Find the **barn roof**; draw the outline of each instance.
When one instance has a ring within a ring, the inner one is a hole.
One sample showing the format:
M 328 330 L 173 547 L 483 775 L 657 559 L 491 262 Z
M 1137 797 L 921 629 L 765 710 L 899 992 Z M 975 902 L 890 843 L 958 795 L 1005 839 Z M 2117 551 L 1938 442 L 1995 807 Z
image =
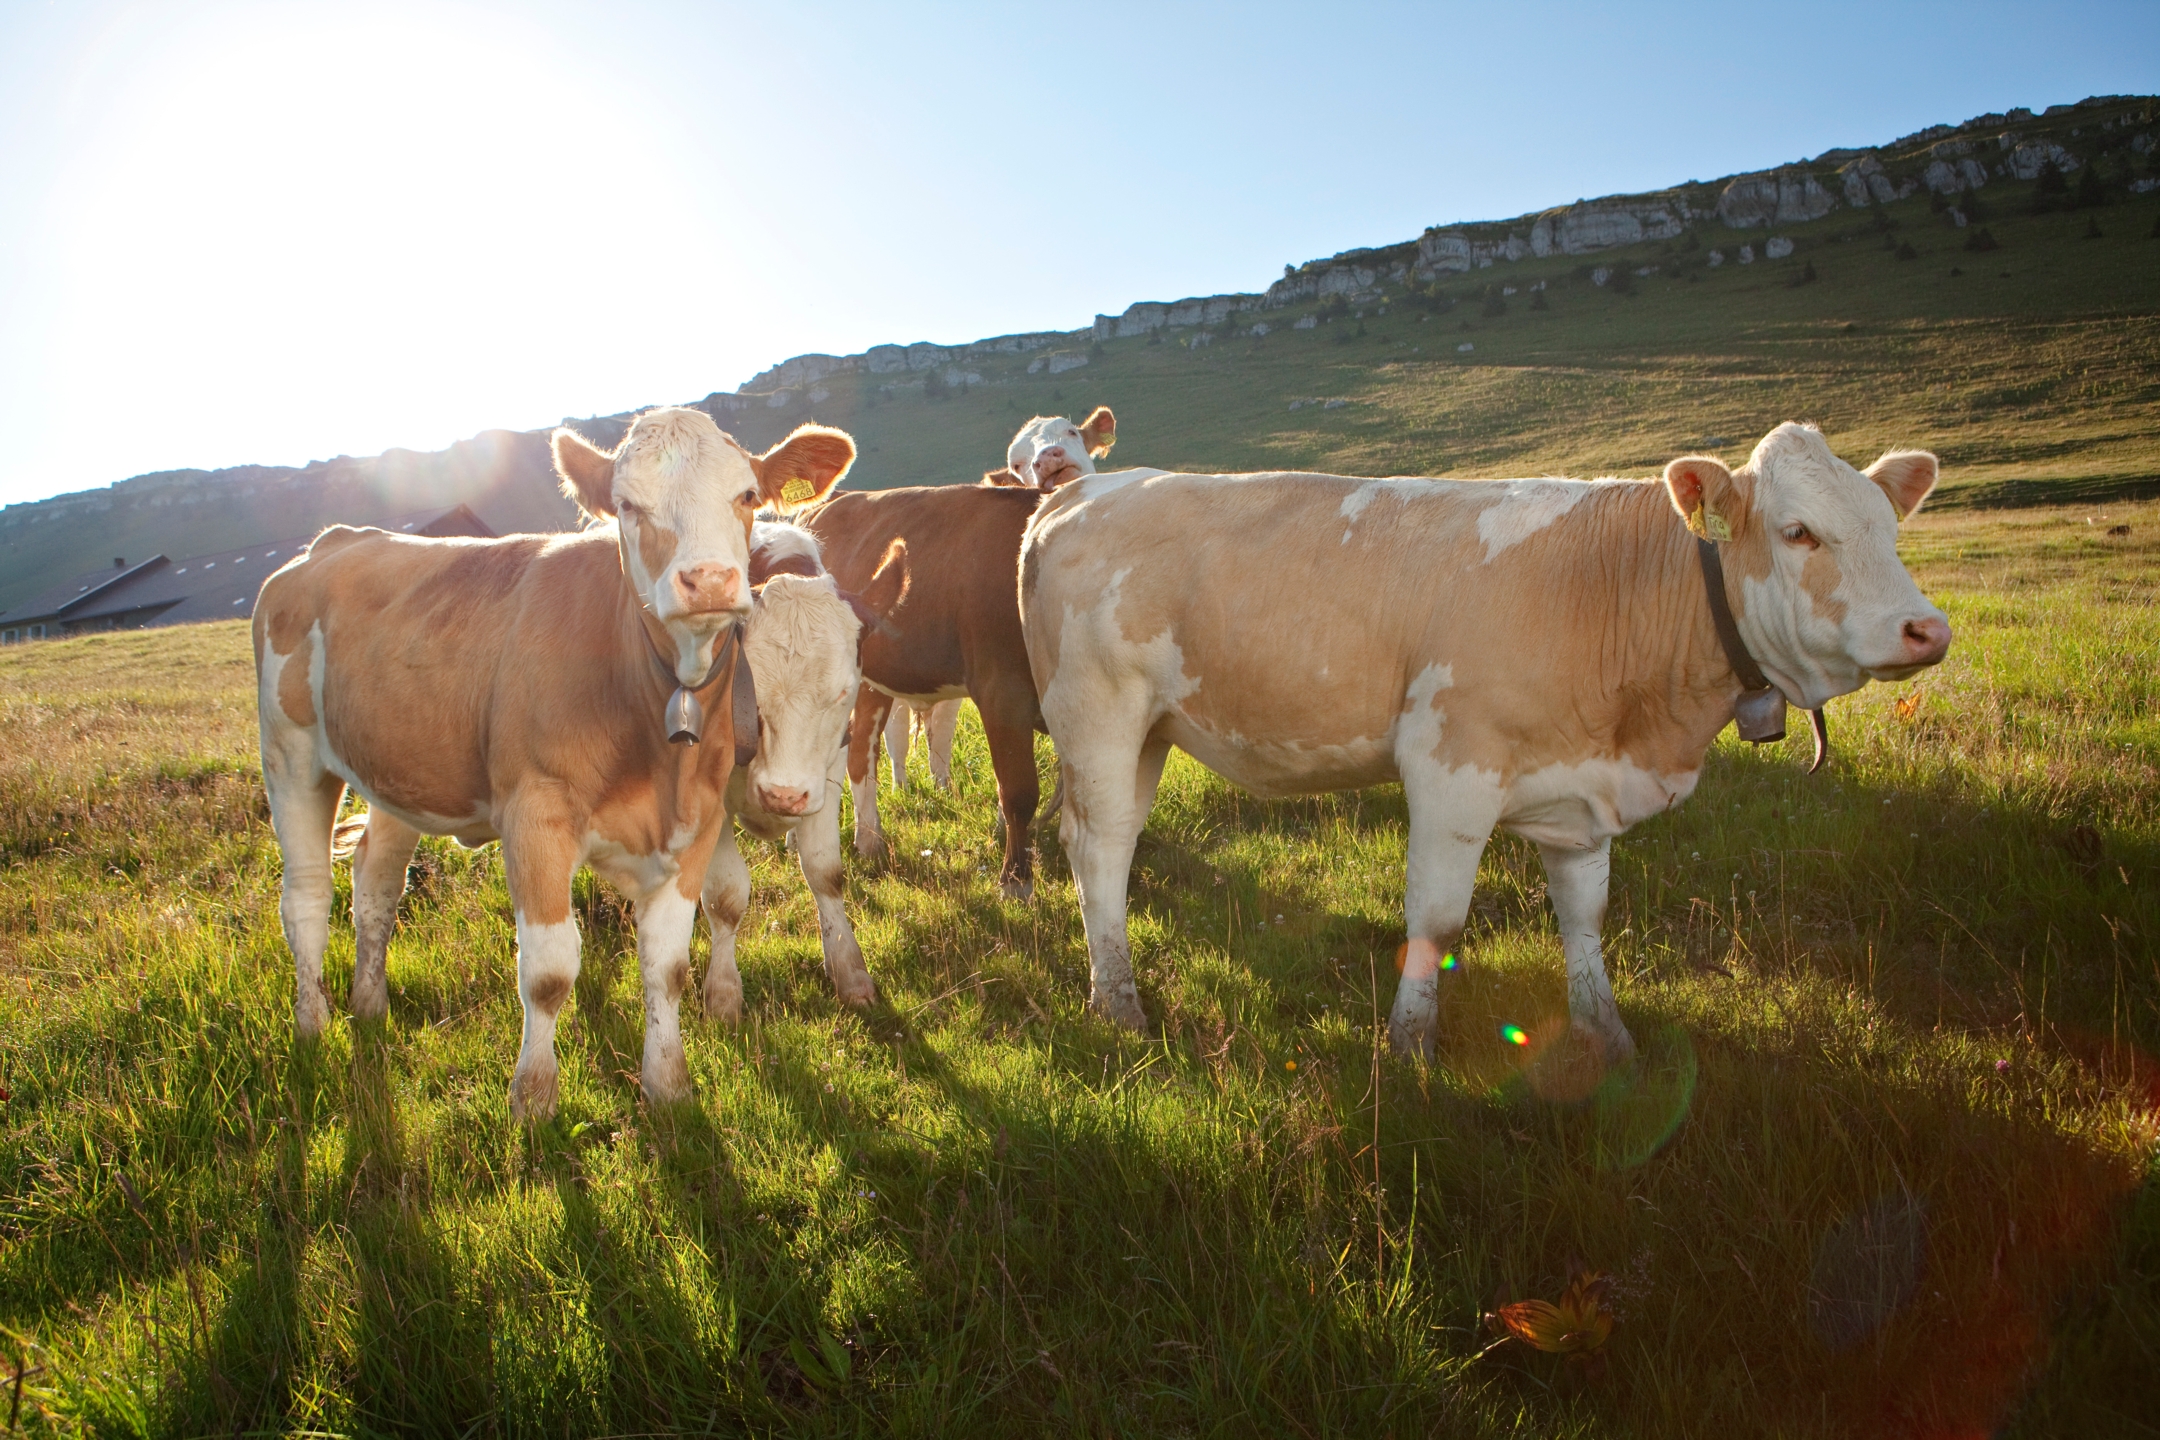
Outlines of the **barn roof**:
M 165 625 L 248 616 L 263 579 L 311 543 L 312 535 L 172 561 L 162 554 L 135 564 L 81 574 L 0 614 L 0 624 L 10 628 L 41 622 L 62 630 L 100 629 L 116 623 L 128 626 Z M 465 504 L 392 516 L 371 527 L 416 535 L 490 537 L 495 533 Z

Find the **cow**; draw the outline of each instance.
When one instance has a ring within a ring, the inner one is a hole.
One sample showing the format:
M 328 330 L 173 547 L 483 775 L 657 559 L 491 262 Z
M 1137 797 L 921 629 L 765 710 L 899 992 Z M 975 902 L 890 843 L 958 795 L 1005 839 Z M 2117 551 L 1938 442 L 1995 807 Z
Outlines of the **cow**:
M 1023 426 L 1009 445 L 1006 466 L 982 476 L 985 485 L 1035 489 L 1043 492 L 1096 471 L 1092 461 L 1105 455 L 1115 443 L 1115 416 L 1108 406 L 1099 406 L 1079 425 L 1067 418 L 1035 416 Z M 875 724 L 881 711 L 891 710 L 882 732 L 895 790 L 908 788 L 907 759 L 912 730 L 921 732 L 934 787 L 951 792 L 950 756 L 961 700 L 888 702 L 874 690 L 865 690 L 863 720 Z M 883 840 L 877 826 L 874 788 L 870 789 L 868 806 L 857 804 L 858 851 L 870 857 L 882 852 Z M 1041 818 L 1046 822 L 1059 808 L 1061 792 L 1055 793 Z
M 877 811 L 876 746 L 893 699 L 929 706 L 972 697 L 981 716 L 996 781 L 1005 838 L 999 883 L 1007 898 L 1027 900 L 1033 891 L 1030 834 L 1041 790 L 1032 746 L 1041 718 L 1023 644 L 1015 588 L 1021 533 L 1046 491 L 1095 472 L 1094 462 L 1116 442 L 1116 420 L 1109 407 L 1097 407 L 1081 425 L 1060 417 L 1036 417 L 1023 426 L 1008 450 L 1007 466 L 978 484 L 838 492 L 798 518 L 819 540 L 826 565 L 845 589 L 868 591 L 884 567 L 904 566 L 904 594 L 887 618 L 891 631 L 866 637 L 863 649 L 864 686 L 853 717 L 848 773 L 856 811 L 855 842 L 858 855 L 876 859 L 886 849 Z
M 1020 594 L 1027 650 L 1068 791 L 1062 835 L 1081 899 L 1094 1010 L 1132 1028 L 1145 1026 L 1130 961 L 1124 904 L 1132 855 L 1171 745 L 1262 796 L 1325 792 L 1401 780 L 1409 809 L 1405 949 L 1389 1027 L 1396 1050 L 1431 1055 L 1440 974 L 1464 927 L 1481 852 L 1496 826 L 1532 840 L 1542 856 L 1566 960 L 1571 1026 L 1616 1065 L 1635 1053 L 1603 969 L 1600 944 L 1613 836 L 1686 798 L 1756 665 L 1781 697 L 1811 710 L 1872 680 L 1899 680 L 1944 659 L 1951 630 L 1898 561 L 1895 528 L 1933 489 L 1938 461 L 1923 451 L 1890 451 L 1861 473 L 1836 457 L 1816 428 L 1785 423 L 1765 437 L 1738 471 L 1704 455 L 1674 459 L 1656 481 L 1362 479 L 1295 473 L 1218 476 L 1140 472 L 1103 474 L 1057 490 L 1033 518 L 1022 551 Z M 1708 578 L 1718 572 L 1738 636 L 1724 646 Z
M 726 815 L 705 876 L 701 902 L 712 932 L 712 953 L 701 997 L 707 1017 L 736 1025 L 741 1016 L 742 984 L 735 957 L 736 936 L 750 897 L 750 874 L 734 839 L 735 826 L 760 839 L 779 841 L 793 833 L 802 871 L 815 900 L 827 973 L 843 1003 L 862 1009 L 875 1002 L 875 987 L 845 912 L 839 825 L 850 713 L 861 679 L 860 640 L 898 599 L 899 568 L 888 568 L 889 588 L 860 598 L 844 593 L 823 569 L 814 538 L 795 526 L 760 519 L 753 528 L 750 575 L 758 600 L 743 637 L 743 651 L 756 678 L 757 751 L 748 765 L 735 767 L 725 793 Z
M 751 455 L 698 410 L 663 407 L 640 414 L 612 453 L 560 428 L 551 443 L 565 491 L 596 525 L 576 534 L 431 540 L 334 525 L 264 583 L 253 617 L 262 761 L 274 829 L 284 857 L 280 918 L 296 965 L 295 1030 L 312 1038 L 329 1020 L 321 970 L 332 891 L 333 821 L 348 786 L 369 804 L 353 874 L 356 957 L 351 1004 L 359 1020 L 387 1014 L 386 951 L 407 864 L 420 833 L 447 834 L 470 846 L 499 839 L 515 921 L 523 1038 L 508 1097 L 513 1115 L 532 1121 L 553 1114 L 557 1096 L 556 1021 L 580 970 L 580 941 L 570 902 L 574 872 L 587 865 L 635 902 L 646 1015 L 641 1081 L 649 1103 L 680 1101 L 691 1091 L 677 1017 L 699 896 L 722 821 L 738 738 L 733 717 L 740 626 L 753 605 L 746 574 L 750 528 L 760 505 L 814 501 L 849 469 L 856 447 L 841 431 L 805 425 L 763 455 Z

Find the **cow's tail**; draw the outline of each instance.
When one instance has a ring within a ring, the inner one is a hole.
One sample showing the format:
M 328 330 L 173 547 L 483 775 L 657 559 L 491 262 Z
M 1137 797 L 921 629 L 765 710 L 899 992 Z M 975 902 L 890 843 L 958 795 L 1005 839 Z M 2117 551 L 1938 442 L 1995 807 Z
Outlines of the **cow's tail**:
M 357 850 L 364 839 L 370 812 L 363 810 L 337 822 L 333 829 L 331 854 L 333 859 L 343 859 L 351 857 Z

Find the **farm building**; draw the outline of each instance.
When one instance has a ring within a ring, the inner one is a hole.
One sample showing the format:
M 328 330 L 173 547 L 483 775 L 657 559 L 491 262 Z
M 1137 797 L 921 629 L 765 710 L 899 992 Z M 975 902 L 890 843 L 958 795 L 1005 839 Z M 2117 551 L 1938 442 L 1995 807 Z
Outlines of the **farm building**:
M 132 564 L 117 556 L 111 567 L 77 576 L 0 615 L 0 644 L 113 630 L 145 628 L 248 616 L 263 579 L 308 545 L 311 536 L 174 561 L 161 554 Z M 496 534 L 467 505 L 389 517 L 373 527 L 416 535 L 490 537 Z

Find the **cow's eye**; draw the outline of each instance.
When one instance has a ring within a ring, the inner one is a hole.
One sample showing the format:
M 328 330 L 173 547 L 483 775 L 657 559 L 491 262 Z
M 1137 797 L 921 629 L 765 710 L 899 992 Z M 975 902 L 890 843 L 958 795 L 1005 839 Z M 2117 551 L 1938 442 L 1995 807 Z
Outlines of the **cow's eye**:
M 1796 523 L 1783 528 L 1781 535 L 1788 543 L 1804 546 L 1810 549 L 1817 548 L 1820 542 L 1804 525 Z
M 739 495 L 737 503 L 745 506 L 754 508 L 759 498 L 757 490 L 747 489 Z

